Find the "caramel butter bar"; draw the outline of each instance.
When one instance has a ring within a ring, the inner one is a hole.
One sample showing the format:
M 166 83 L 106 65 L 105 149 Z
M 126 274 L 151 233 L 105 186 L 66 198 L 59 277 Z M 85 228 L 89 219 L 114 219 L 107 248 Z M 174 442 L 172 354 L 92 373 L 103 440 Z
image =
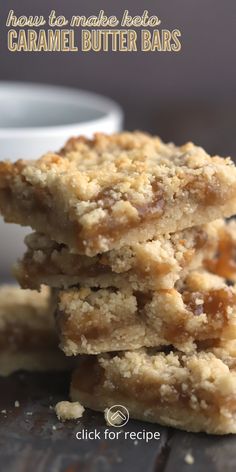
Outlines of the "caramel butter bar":
M 50 291 L 47 287 L 43 287 L 40 293 L 29 290 L 22 290 L 16 286 L 5 285 L 0 287 L 0 375 L 8 375 L 19 370 L 37 371 L 58 370 L 63 370 L 69 367 L 68 361 L 58 348 L 58 340 L 54 321 L 52 301 Z
M 144 292 L 134 291 L 130 288 L 122 289 L 102 289 L 94 290 L 87 288 L 76 288 L 59 292 L 58 298 L 57 319 L 61 340 L 61 347 L 67 355 L 92 354 L 120 350 L 131 350 L 143 347 L 154 347 L 166 345 L 172 345 L 181 351 L 188 352 L 195 348 L 195 343 L 201 341 L 209 342 L 216 339 L 234 339 L 236 335 L 236 288 L 227 286 L 224 279 L 211 274 L 196 271 L 189 274 L 184 281 L 180 283 L 178 288 L 166 290 Z
M 35 161 L 18 161 L 14 164 L 7 162 L 0 162 L 0 209 L 6 221 L 30 226 L 36 231 L 45 233 L 53 240 L 66 245 L 75 252 L 91 256 L 136 243 L 149 240 L 160 235 L 179 231 L 185 228 L 208 222 L 224 216 L 230 216 L 236 212 L 236 169 L 230 158 L 211 157 L 201 148 L 189 143 L 180 147 L 162 142 L 160 138 L 137 132 L 126 132 L 109 136 L 97 133 L 91 141 L 82 137 L 69 140 L 61 152 L 57 154 L 50 153 Z
M 177 280 L 191 270 L 199 268 L 205 258 L 213 258 L 218 246 L 218 229 L 222 230 L 225 224 L 221 219 L 203 226 L 191 228 L 174 234 L 161 236 L 157 239 L 143 243 L 138 243 L 92 257 L 79 255 L 71 252 L 67 246 L 52 241 L 46 236 L 40 233 L 33 233 L 26 237 L 25 242 L 27 246 L 27 250 L 23 258 L 17 265 L 15 269 L 15 275 L 23 288 L 39 289 L 42 284 L 57 288 L 67 288 L 80 284 L 84 287 L 97 287 L 104 288 L 111 287 L 123 288 L 129 286 L 134 290 L 156 290 L 173 288 Z
M 81 357 L 78 368 L 73 374 L 70 393 L 72 401 L 79 401 L 86 407 L 99 411 L 103 411 L 116 404 L 125 406 L 128 410 L 131 418 L 160 424 L 194 432 L 204 432 L 212 434 L 221 434 L 236 433 L 236 358 L 229 353 L 221 356 L 222 352 L 202 351 L 187 355 L 180 352 L 157 352 L 151 349 L 96 356 L 89 356 Z

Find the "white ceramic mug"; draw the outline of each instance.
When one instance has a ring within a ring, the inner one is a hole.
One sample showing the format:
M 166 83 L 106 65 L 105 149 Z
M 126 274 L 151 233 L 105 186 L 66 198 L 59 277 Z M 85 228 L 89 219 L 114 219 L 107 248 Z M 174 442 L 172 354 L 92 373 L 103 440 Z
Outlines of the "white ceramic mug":
M 116 103 L 109 99 L 93 93 L 62 87 L 47 85 L 41 85 L 28 83 L 0 82 L 0 103 L 1 107 L 0 122 L 0 160 L 32 159 L 37 158 L 49 151 L 56 151 L 60 149 L 68 138 L 82 134 L 89 137 L 95 132 L 111 133 L 122 130 L 123 116 L 121 109 Z M 29 233 L 30 229 L 22 228 L 16 225 L 4 224 L 1 217 L 0 222 L 0 278 L 10 278 L 12 265 L 23 252 L 24 248 L 23 241 L 25 234 Z

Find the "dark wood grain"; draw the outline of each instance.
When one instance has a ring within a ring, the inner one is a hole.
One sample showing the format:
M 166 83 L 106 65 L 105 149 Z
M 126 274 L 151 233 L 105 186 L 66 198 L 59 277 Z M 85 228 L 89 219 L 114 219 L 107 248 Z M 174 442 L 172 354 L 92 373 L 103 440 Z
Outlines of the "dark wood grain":
M 8 413 L 0 413 L 0 470 L 10 472 L 127 472 L 134 471 L 156 472 L 197 471 L 218 472 L 236 472 L 236 457 L 235 453 L 236 437 L 218 437 L 189 434 L 155 425 L 147 424 L 131 420 L 123 429 L 127 431 L 160 431 L 161 437 L 159 441 L 152 440 L 147 444 L 143 441 L 136 442 L 123 438 L 116 440 L 76 440 L 76 432 L 85 429 L 92 431 L 96 428 L 102 435 L 107 427 L 102 414 L 86 411 L 82 419 L 76 422 L 70 421 L 62 424 L 58 421 L 51 406 L 55 405 L 57 401 L 67 399 L 70 374 L 66 373 L 37 374 L 19 373 L 6 378 L 0 378 L 0 411 L 4 410 Z M 185 462 L 185 456 L 190 450 L 195 460 L 194 464 L 190 465 Z M 19 401 L 20 406 L 15 408 L 15 401 Z

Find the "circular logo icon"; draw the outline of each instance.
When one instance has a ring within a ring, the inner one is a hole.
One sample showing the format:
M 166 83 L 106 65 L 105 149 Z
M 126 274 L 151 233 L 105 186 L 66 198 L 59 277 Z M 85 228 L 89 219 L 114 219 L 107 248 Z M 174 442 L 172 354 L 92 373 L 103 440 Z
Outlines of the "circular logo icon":
M 129 420 L 129 412 L 125 406 L 121 405 L 113 405 L 113 406 L 106 410 L 106 419 L 108 424 L 114 427 L 120 427 L 118 428 L 125 426 Z

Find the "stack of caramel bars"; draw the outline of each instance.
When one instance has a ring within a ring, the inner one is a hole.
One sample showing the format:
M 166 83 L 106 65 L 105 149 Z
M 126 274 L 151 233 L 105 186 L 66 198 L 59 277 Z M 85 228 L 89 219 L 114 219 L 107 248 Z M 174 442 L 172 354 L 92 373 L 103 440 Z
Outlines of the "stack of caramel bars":
M 50 287 L 56 300 L 56 323 L 62 351 L 68 356 L 77 356 L 77 366 L 71 382 L 71 399 L 92 409 L 102 411 L 115 404 L 121 404 L 128 408 L 131 417 L 192 431 L 204 431 L 217 434 L 236 433 L 236 288 L 233 284 L 236 280 L 236 225 L 233 221 L 226 223 L 224 219 L 236 213 L 236 168 L 229 158 L 211 157 L 201 148 L 189 143 L 179 147 L 139 132 L 125 133 L 109 136 L 98 134 L 91 140 L 83 138 L 71 139 L 58 154 L 50 153 L 35 161 L 19 161 L 14 164 L 4 162 L 0 164 L 0 209 L 6 221 L 32 227 L 35 232 L 26 237 L 27 251 L 15 270 L 22 289 L 40 290 L 42 285 Z

